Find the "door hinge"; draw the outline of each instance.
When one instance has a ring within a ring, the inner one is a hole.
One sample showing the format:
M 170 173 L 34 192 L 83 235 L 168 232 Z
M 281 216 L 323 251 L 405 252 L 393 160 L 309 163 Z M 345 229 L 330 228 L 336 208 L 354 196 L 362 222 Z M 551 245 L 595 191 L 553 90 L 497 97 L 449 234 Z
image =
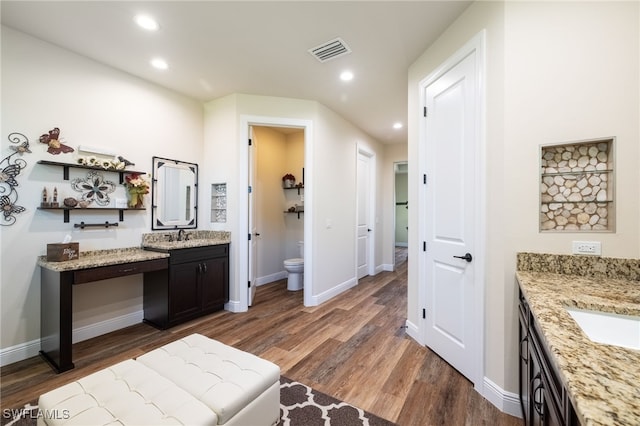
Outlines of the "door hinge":
M 426 319 L 426 309 L 423 308 L 422 313 L 423 320 L 424 319 Z
M 248 235 L 248 240 L 250 241 L 252 238 L 252 236 L 250 232 Z
M 248 186 L 248 193 L 251 194 L 252 192 L 252 186 Z
M 424 174 L 423 177 L 423 184 L 427 184 L 427 174 Z
M 252 140 L 250 137 L 248 140 L 248 145 L 251 146 L 252 146 Z
M 426 241 L 423 241 L 423 251 L 426 252 L 427 248 Z
M 424 117 L 427 117 L 427 109 L 426 105 L 423 109 L 423 113 Z
M 251 288 L 251 281 L 248 281 L 248 288 Z

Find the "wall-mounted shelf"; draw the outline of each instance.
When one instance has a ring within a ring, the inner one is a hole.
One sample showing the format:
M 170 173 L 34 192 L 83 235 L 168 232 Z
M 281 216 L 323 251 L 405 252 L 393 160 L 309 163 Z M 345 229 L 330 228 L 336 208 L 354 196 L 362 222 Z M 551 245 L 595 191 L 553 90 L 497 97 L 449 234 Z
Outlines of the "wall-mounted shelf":
M 135 173 L 142 174 L 147 173 L 143 171 L 125 170 L 107 169 L 100 167 L 86 165 L 65 163 L 61 162 L 56 162 L 44 160 L 41 160 L 36 163 L 46 165 L 58 166 L 63 168 L 63 180 L 69 180 L 69 169 L 71 168 L 84 169 L 97 170 L 105 172 L 111 172 L 119 174 L 119 183 L 124 183 L 124 174 L 129 174 Z
M 300 214 L 303 214 L 304 212 L 304 210 L 300 210 L 302 211 L 284 211 L 284 213 L 291 214 L 297 214 L 298 219 L 300 219 Z
M 142 171 L 105 169 L 106 168 L 84 165 L 49 161 L 45 160 L 41 160 L 37 162 L 39 164 L 63 167 L 63 180 L 69 180 L 69 168 L 96 170 L 105 172 L 118 173 L 120 178 L 120 184 L 124 183 L 124 175 L 134 173 L 143 174 L 147 173 Z M 70 217 L 70 211 L 96 212 L 115 211 L 119 211 L 119 220 L 121 223 L 124 219 L 124 210 L 134 210 L 143 211 L 147 208 L 132 208 L 110 207 L 97 207 L 91 208 L 67 207 L 63 206 L 61 207 L 38 207 L 39 210 L 52 210 L 63 211 L 64 223 L 69 223 Z M 83 228 L 90 225 L 86 224 L 83 226 L 79 226 L 82 230 Z
M 297 192 L 299 196 L 300 194 L 300 190 L 303 189 L 304 189 L 304 185 L 299 186 L 287 187 L 286 187 L 282 189 L 287 190 L 297 189 Z
M 109 207 L 99 208 L 75 208 L 65 207 L 38 207 L 38 210 L 62 210 L 64 217 L 64 223 L 68 223 L 70 216 L 70 211 L 79 211 L 86 212 L 88 211 L 93 212 L 102 211 L 100 212 L 109 211 L 119 211 L 119 220 L 121 223 L 124 219 L 124 210 L 134 210 L 143 211 L 147 209 L 143 208 L 113 208 Z
M 225 223 L 227 220 L 227 187 L 226 183 L 215 183 L 211 185 L 211 223 Z

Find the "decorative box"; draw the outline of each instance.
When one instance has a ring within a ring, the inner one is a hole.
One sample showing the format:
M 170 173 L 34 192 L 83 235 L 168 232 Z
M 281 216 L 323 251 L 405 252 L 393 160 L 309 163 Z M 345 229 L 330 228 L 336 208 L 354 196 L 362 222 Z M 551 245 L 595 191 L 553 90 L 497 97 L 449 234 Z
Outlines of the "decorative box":
M 51 261 L 56 262 L 73 260 L 79 257 L 79 242 L 72 242 L 70 243 L 61 243 L 47 244 L 47 261 Z

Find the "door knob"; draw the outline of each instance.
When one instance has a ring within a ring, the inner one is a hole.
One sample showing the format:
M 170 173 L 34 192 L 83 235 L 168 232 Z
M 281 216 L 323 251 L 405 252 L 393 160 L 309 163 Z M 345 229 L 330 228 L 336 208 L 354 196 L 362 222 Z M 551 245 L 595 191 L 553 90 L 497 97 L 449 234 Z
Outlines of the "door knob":
M 462 259 L 468 262 L 471 262 L 472 260 L 472 255 L 469 253 L 467 253 L 463 256 L 454 256 L 452 257 Z

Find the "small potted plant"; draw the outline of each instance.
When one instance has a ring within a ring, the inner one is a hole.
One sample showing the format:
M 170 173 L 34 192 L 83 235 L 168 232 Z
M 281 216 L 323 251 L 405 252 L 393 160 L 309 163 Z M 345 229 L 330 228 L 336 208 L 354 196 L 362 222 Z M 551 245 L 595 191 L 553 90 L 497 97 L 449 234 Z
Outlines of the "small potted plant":
M 295 176 L 291 174 L 285 174 L 282 178 L 284 188 L 291 188 L 295 186 Z

